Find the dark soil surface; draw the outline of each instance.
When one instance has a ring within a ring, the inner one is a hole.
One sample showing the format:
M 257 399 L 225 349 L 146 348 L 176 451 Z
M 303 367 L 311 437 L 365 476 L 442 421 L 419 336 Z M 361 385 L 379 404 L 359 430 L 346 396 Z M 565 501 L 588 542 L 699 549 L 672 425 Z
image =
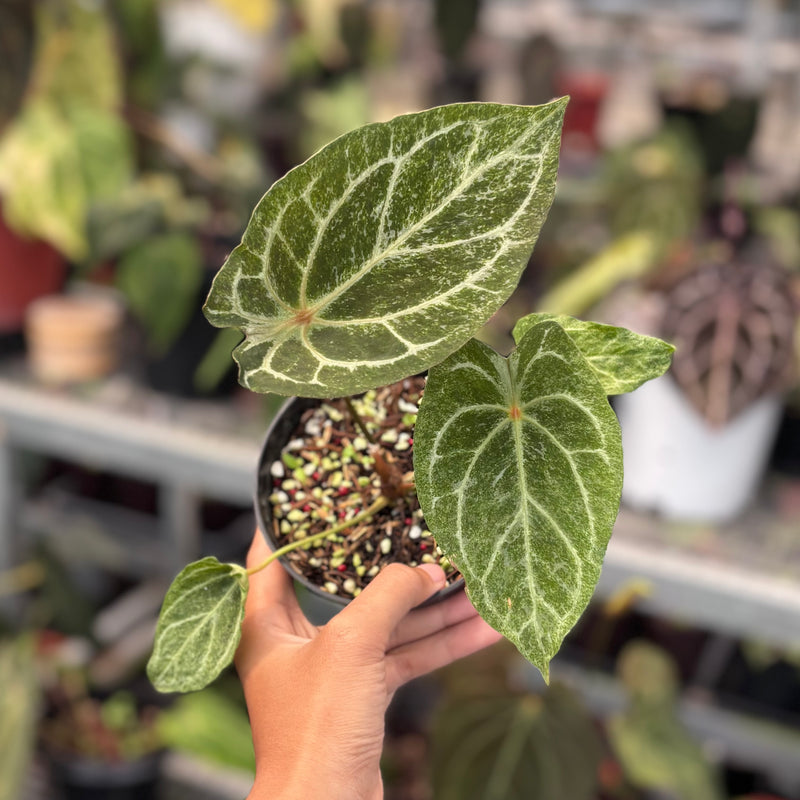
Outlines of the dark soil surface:
M 443 556 L 426 525 L 413 486 L 413 429 L 425 379 L 417 377 L 371 391 L 351 401 L 377 445 L 377 452 L 357 426 L 344 399 L 326 401 L 304 412 L 279 461 L 270 464 L 273 537 L 279 546 L 320 533 L 358 516 L 384 494 L 388 475 L 402 494 L 374 515 L 309 546 L 299 548 L 285 555 L 294 570 L 327 592 L 349 598 L 356 596 L 384 566 L 395 561 L 414 566 L 427 562 L 441 564 L 451 584 L 460 577 L 454 566 Z

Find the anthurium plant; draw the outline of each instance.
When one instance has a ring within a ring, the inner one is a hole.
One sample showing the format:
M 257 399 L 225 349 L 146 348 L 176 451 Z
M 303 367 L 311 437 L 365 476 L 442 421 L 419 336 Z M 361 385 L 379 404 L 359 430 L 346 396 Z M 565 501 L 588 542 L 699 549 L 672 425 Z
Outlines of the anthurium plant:
M 414 432 L 414 490 L 437 544 L 464 576 L 466 591 L 479 613 L 547 676 L 549 662 L 591 598 L 618 509 L 622 479 L 621 434 L 607 395 L 630 390 L 663 372 L 670 363 L 672 346 L 629 331 L 555 315 L 535 314 L 520 320 L 514 331 L 516 348 L 507 358 L 472 337 L 515 289 L 554 196 L 565 98 L 532 107 L 480 103 L 454 104 L 365 126 L 340 137 L 274 184 L 257 206 L 241 241 L 217 275 L 204 310 L 212 325 L 239 327 L 246 337 L 234 353 L 243 385 L 253 390 L 317 398 L 345 397 L 427 371 L 428 377 Z M 239 639 L 249 575 L 290 549 L 312 544 L 308 537 L 277 550 L 266 563 L 250 570 L 207 557 L 183 569 L 166 595 L 147 672 L 156 687 L 165 691 L 190 691 L 208 684 L 231 661 Z M 350 519 L 318 535 L 346 535 Z M 366 517 L 392 501 L 386 496 L 361 513 Z

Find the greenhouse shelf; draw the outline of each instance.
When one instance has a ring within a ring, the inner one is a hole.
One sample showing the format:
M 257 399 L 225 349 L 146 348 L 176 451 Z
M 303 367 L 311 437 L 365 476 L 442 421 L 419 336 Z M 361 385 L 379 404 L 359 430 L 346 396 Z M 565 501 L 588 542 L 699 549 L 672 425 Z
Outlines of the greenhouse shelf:
M 144 393 L 133 403 L 126 393 L 126 402 L 41 389 L 17 376 L 0 376 L 0 570 L 14 563 L 15 537 L 26 501 L 15 470 L 17 456 L 27 450 L 154 482 L 159 485 L 162 537 L 170 565 L 185 563 L 199 553 L 200 532 L 194 511 L 198 495 L 249 507 L 260 440 L 266 425 L 265 420 L 244 419 L 230 406 L 187 402 Z M 782 486 L 771 484 L 760 502 L 738 521 L 725 527 L 668 523 L 652 515 L 622 509 L 607 553 L 597 595 L 605 599 L 636 584 L 637 607 L 645 612 L 675 618 L 725 634 L 754 638 L 781 646 L 800 645 L 800 511 L 793 516 L 779 513 L 777 500 Z
M 106 405 L 68 394 L 45 391 L 0 378 L 0 418 L 4 445 L 28 449 L 67 459 L 79 458 L 112 470 L 151 480 L 159 480 L 193 488 L 211 497 L 249 502 L 252 493 L 253 473 L 259 446 L 258 439 L 249 440 L 186 424 L 181 414 L 191 403 L 163 397 L 161 417 Z
M 0 571 L 16 564 L 21 515 L 27 501 L 19 470 L 19 457 L 27 451 L 155 483 L 159 492 L 159 522 L 164 548 L 163 562 L 168 570 L 184 564 L 199 554 L 198 497 L 219 500 L 244 507 L 251 506 L 256 459 L 266 423 L 252 420 L 232 433 L 219 420 L 239 420 L 230 407 L 178 400 L 143 391 L 126 382 L 109 385 L 104 392 L 89 396 L 41 388 L 17 376 L 0 376 Z
M 636 608 L 646 613 L 668 617 L 717 632 L 786 647 L 800 645 L 800 517 L 781 517 L 771 503 L 763 500 L 738 521 L 727 526 L 685 525 L 663 521 L 653 516 L 622 509 L 607 552 L 597 592 L 599 597 L 608 598 L 620 592 L 632 591 L 637 595 Z M 769 494 L 774 495 L 777 489 L 771 486 Z
M 114 539 L 118 547 L 140 547 L 139 560 L 131 559 L 131 566 L 147 567 L 160 563 L 165 573 L 197 556 L 202 546 L 196 503 L 204 496 L 249 509 L 260 440 L 267 422 L 253 414 L 248 420 L 230 404 L 196 404 L 144 393 L 129 395 L 128 386 L 87 396 L 41 389 L 17 376 L 0 376 L 0 570 L 17 562 L 20 534 L 29 528 L 65 530 L 66 522 L 94 514 L 105 529 L 124 533 Z M 757 503 L 740 520 L 725 526 L 678 524 L 623 507 L 609 546 L 597 594 L 600 599 L 627 596 L 637 610 L 708 629 L 721 637 L 749 638 L 786 648 L 800 644 L 800 506 L 797 480 L 771 478 Z M 769 771 L 788 786 L 800 782 L 799 741 L 797 730 L 719 708 L 695 696 L 686 699 L 680 710 L 691 731 L 720 749 L 721 757 Z M 21 456 L 28 451 L 146 480 L 159 485 L 159 526 L 152 548 L 143 546 L 147 523 L 139 514 L 69 497 L 68 487 L 54 486 L 36 498 L 27 497 L 18 467 Z M 624 702 L 614 679 L 609 675 L 578 669 L 562 659 L 555 666 L 553 675 L 575 683 L 598 713 L 611 713 Z M 59 510 L 68 512 L 59 524 L 56 520 Z

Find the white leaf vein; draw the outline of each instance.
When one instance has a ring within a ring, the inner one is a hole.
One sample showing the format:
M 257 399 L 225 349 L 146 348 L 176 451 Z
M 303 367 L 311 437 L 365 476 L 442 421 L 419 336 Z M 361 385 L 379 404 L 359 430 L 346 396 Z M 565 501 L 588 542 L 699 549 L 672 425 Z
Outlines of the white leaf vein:
M 181 666 L 180 661 L 181 656 L 187 647 L 191 646 L 200 636 L 205 624 L 201 624 L 195 628 L 194 634 L 184 637 L 178 647 L 168 657 L 164 658 L 159 674 L 162 679 L 179 670 Z M 229 601 L 231 595 L 241 590 L 235 582 L 206 613 L 202 615 L 206 620 L 211 620 L 213 630 L 214 616 L 219 609 Z M 198 672 L 206 671 L 202 669 L 209 661 L 209 656 L 214 652 L 214 641 L 210 635 L 203 649 L 205 656 L 197 662 L 199 666 Z M 161 644 L 167 644 L 163 638 L 158 637 Z M 225 650 L 227 655 L 230 650 L 230 644 Z

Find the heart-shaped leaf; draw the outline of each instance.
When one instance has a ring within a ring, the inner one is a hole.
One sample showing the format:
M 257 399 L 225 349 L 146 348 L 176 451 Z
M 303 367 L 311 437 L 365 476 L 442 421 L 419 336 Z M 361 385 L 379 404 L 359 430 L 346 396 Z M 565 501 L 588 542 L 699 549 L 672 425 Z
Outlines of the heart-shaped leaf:
M 441 548 L 462 571 L 471 600 L 482 617 L 506 637 L 547 677 L 549 662 L 591 598 L 618 509 L 622 479 L 621 437 L 618 422 L 590 365 L 556 321 L 544 321 L 532 327 L 507 359 L 474 339 L 430 371 L 415 430 L 415 475 L 419 499 L 427 522 Z
M 204 310 L 212 325 L 241 327 L 247 337 L 234 353 L 242 384 L 255 391 L 321 397 L 352 394 L 423 371 L 460 347 L 503 304 L 518 282 L 553 197 L 565 98 L 546 105 L 531 107 L 476 103 L 449 105 L 363 127 L 340 137 L 273 185 L 255 210 L 244 236 L 216 277 Z
M 544 320 L 555 320 L 567 332 L 594 370 L 607 395 L 621 394 L 632 391 L 646 382 L 663 374 L 669 368 L 675 347 L 657 338 L 635 333 L 625 328 L 580 320 L 569 316 L 540 313 L 535 313 L 520 319 L 514 327 L 513 336 L 516 342 L 520 341 L 528 330 Z
M 571 691 L 562 686 L 553 686 L 543 695 L 470 697 L 466 703 L 462 697 L 455 697 L 437 713 L 433 736 L 433 787 L 436 800 L 463 800 L 468 797 L 485 800 L 519 800 L 563 798 L 570 800 L 588 800 L 597 796 L 597 772 L 602 753 L 602 743 L 592 720 Z
M 248 586 L 247 572 L 239 565 L 220 563 L 216 558 L 208 557 L 186 566 L 172 583 L 166 595 L 157 626 L 154 649 L 147 666 L 147 674 L 156 689 L 163 692 L 187 692 L 202 689 L 210 683 L 232 662 L 240 637 Z

